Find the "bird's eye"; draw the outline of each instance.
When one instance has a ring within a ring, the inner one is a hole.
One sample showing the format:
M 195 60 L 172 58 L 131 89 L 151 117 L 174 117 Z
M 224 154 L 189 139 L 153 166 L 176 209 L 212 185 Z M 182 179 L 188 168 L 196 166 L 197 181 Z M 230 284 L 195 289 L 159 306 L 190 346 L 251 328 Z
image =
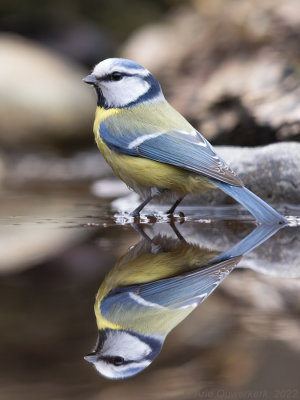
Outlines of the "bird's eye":
M 123 77 L 123 75 L 119 72 L 113 72 L 111 75 L 111 80 L 116 81 L 118 81 L 122 79 Z
M 123 357 L 118 356 L 114 356 L 116 357 L 113 357 L 113 364 L 116 366 L 122 365 L 124 362 L 125 361 Z

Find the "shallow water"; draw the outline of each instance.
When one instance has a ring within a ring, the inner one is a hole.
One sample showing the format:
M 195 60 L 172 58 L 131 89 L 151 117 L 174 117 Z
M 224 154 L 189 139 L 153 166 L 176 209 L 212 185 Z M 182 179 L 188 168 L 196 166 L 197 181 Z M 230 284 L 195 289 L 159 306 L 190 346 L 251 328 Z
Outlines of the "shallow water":
M 97 329 L 93 307 L 96 293 L 106 274 L 127 251 L 143 239 L 131 224 L 132 220 L 123 212 L 116 213 L 111 209 L 109 200 L 102 200 L 87 194 L 89 190 L 66 190 L 54 188 L 50 191 L 36 190 L 21 194 L 7 193 L 1 199 L 0 257 L 1 277 L 1 356 L 0 399 L 69 399 L 116 399 L 212 399 L 298 399 L 300 395 L 299 371 L 300 367 L 300 283 L 299 227 L 285 227 L 241 260 L 237 267 L 220 284 L 215 291 L 168 335 L 160 354 L 151 365 L 138 375 L 123 381 L 111 381 L 101 376 L 83 357 L 93 349 L 96 341 Z M 238 207 L 203 208 L 184 208 L 186 218 L 174 218 L 175 230 L 161 212 L 147 211 L 140 227 L 150 240 L 159 236 L 167 237 L 169 241 L 185 242 L 218 253 L 226 252 L 256 228 L 249 215 Z M 282 213 L 297 216 L 299 210 L 282 208 Z

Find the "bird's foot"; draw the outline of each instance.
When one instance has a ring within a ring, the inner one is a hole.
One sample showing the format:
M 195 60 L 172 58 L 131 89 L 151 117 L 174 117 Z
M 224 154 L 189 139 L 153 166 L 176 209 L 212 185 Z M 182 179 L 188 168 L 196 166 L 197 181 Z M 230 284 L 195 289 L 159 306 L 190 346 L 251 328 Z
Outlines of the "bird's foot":
M 134 218 L 134 222 L 138 223 L 139 222 L 140 222 L 143 217 L 141 216 L 139 212 L 136 212 L 134 211 L 129 214 L 130 217 Z M 157 222 L 157 218 L 153 215 L 144 215 L 149 223 L 153 223 Z
M 131 217 L 138 218 L 139 220 L 140 216 L 140 213 L 136 211 L 132 211 L 129 215 Z
M 153 215 L 146 215 L 148 222 L 153 223 L 157 222 L 157 218 Z
M 169 210 L 165 213 L 168 215 L 166 216 L 170 218 L 174 217 L 174 213 L 169 211 Z M 184 218 L 185 216 L 186 215 L 182 212 L 179 212 L 178 215 L 180 218 Z

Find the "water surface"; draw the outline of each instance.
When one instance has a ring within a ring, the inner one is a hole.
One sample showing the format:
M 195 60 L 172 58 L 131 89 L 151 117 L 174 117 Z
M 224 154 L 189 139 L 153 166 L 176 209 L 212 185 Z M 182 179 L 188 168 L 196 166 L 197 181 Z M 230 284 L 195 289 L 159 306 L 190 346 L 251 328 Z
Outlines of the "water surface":
M 168 335 L 161 353 L 149 367 L 139 375 L 124 381 L 112 381 L 102 377 L 83 357 L 93 349 L 97 335 L 97 328 L 93 309 L 96 294 L 105 276 L 115 264 L 141 237 L 131 225 L 131 220 L 122 212 L 116 216 L 108 200 L 100 200 L 82 191 L 67 192 L 60 189 L 49 192 L 31 191 L 22 195 L 11 192 L 2 196 L 0 239 L 2 243 L 0 253 L 1 281 L 1 362 L 0 393 L 1 399 L 83 399 L 162 399 L 197 399 L 201 398 L 238 399 L 258 398 L 269 399 L 299 399 L 300 341 L 300 292 L 299 229 L 286 227 L 241 260 L 237 268 L 227 276 L 214 292 Z M 256 228 L 248 215 L 234 207 L 215 209 L 204 208 L 184 209 L 187 219 L 177 218 L 173 222 L 186 242 L 207 248 L 214 252 L 225 252 Z M 142 228 L 150 238 L 160 235 L 178 240 L 176 233 L 162 213 L 154 214 L 149 210 L 150 217 L 143 216 Z

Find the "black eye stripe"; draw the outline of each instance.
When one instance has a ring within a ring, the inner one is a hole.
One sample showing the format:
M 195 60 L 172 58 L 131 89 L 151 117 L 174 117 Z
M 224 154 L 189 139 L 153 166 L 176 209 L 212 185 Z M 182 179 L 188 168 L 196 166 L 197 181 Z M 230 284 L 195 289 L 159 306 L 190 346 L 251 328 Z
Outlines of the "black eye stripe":
M 134 361 L 130 360 L 125 360 L 121 357 L 115 356 L 101 356 L 99 358 L 111 364 L 113 364 L 117 366 L 122 365 L 130 364 L 130 363 Z M 122 362 L 121 360 L 122 358 Z
M 122 77 L 128 77 L 137 76 L 141 76 L 138 74 L 132 74 L 124 72 L 114 71 L 114 72 L 98 78 L 96 78 L 100 81 L 114 81 L 114 79 L 112 79 L 112 75 L 115 73 L 119 73 Z

